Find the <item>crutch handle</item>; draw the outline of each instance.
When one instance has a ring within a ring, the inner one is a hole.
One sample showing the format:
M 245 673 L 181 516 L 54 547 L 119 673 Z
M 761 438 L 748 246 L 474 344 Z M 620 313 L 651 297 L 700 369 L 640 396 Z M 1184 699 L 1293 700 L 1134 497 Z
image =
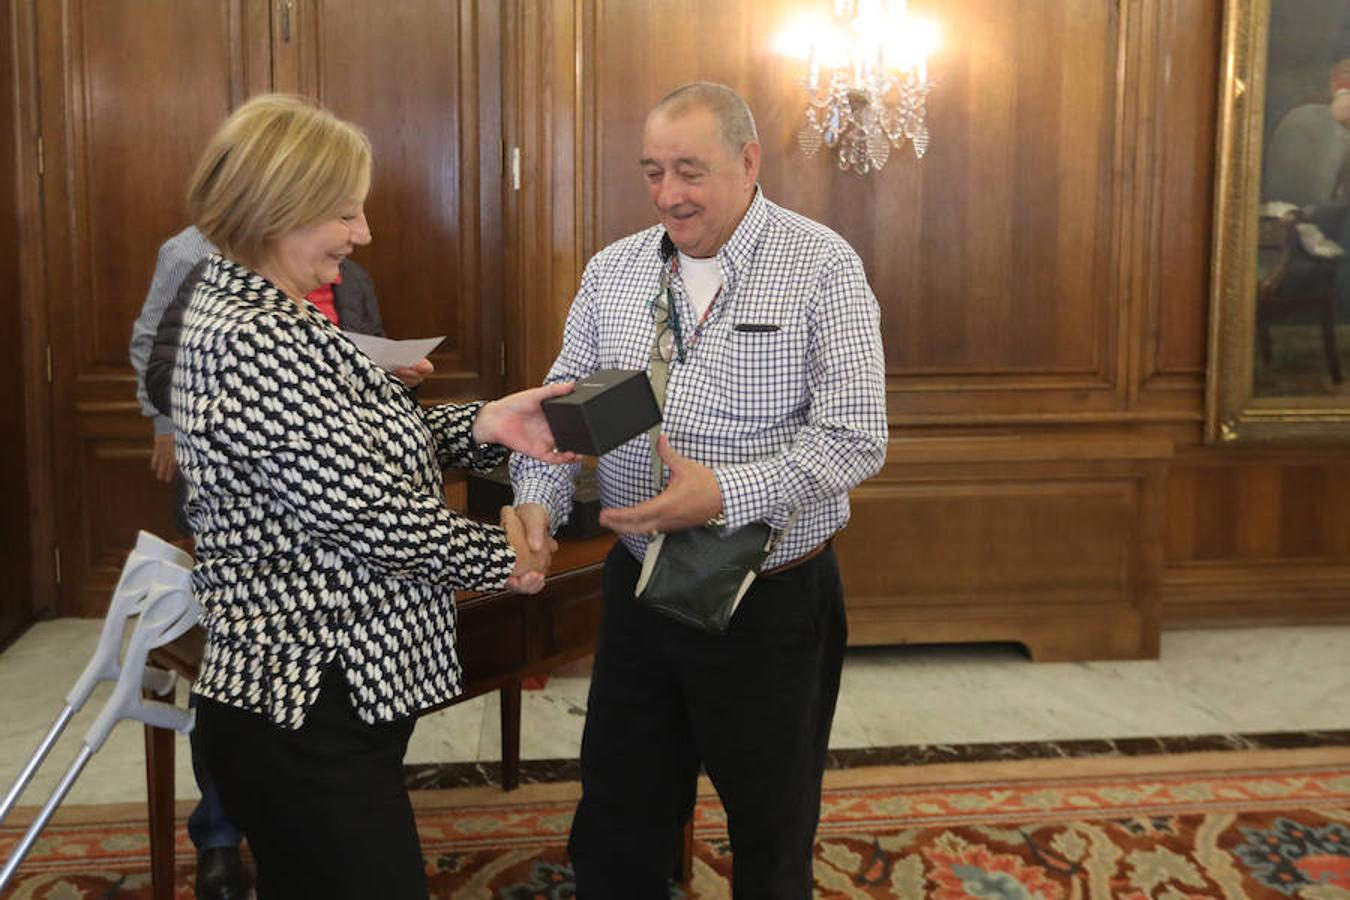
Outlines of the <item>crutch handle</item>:
M 95 652 L 67 697 L 67 704 L 76 710 L 81 709 L 99 681 L 116 679 L 120 673 L 119 656 L 127 619 L 142 611 L 150 588 L 165 580 L 165 572 L 190 572 L 194 561 L 187 553 L 143 529 L 138 534 L 137 542 L 124 565 L 111 601 Z
M 124 718 L 132 718 L 155 726 L 175 729 L 187 733 L 195 720 L 188 712 L 166 704 L 145 700 L 141 694 L 149 651 L 177 638 L 195 624 L 200 610 L 190 592 L 189 573 L 175 567 L 162 570 L 167 582 L 159 584 L 149 593 L 123 656 L 122 671 L 103 709 L 86 734 L 85 745 L 94 752 L 101 748 L 116 723 Z M 164 710 L 174 710 L 172 715 Z
M 144 690 L 148 690 L 158 696 L 164 696 L 170 693 L 176 685 L 177 679 L 177 672 L 157 668 L 147 665 L 143 671 L 141 685 Z

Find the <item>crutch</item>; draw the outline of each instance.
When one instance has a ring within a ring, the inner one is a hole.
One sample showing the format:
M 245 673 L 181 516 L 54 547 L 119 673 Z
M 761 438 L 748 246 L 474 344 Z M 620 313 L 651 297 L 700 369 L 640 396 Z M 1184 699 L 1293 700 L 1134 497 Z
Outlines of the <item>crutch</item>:
M 149 589 L 155 582 L 161 566 L 165 563 L 191 570 L 192 558 L 182 550 L 146 531 L 140 531 L 135 546 L 124 565 L 107 613 L 95 653 L 67 697 L 64 707 L 0 804 L 0 824 L 5 819 L 75 713 L 81 709 L 99 682 L 118 679 L 120 671 L 119 654 L 127 620 L 141 611 Z M 144 686 L 162 696 L 173 684 L 171 673 L 160 673 Z M 166 684 L 161 675 L 170 676 Z
M 80 751 L 0 871 L 0 890 L 3 890 L 93 754 L 99 750 L 118 721 L 129 717 L 153 726 L 189 733 L 195 720 L 193 711 L 162 702 L 142 699 L 143 686 L 163 695 L 174 685 L 174 674 L 145 667 L 150 650 L 175 640 L 194 625 L 200 612 L 191 594 L 190 571 L 181 564 L 192 560 L 185 554 L 170 557 L 164 548 L 182 553 L 144 531 L 124 568 L 97 651 L 68 698 L 67 706 L 10 793 L 16 798 L 74 711 L 81 707 L 95 683 L 110 677 L 117 681 L 102 711 L 87 732 Z M 123 624 L 133 614 L 138 618 L 119 667 L 117 657 L 122 628 L 108 626 L 114 619 Z M 111 646 L 104 639 L 113 634 Z

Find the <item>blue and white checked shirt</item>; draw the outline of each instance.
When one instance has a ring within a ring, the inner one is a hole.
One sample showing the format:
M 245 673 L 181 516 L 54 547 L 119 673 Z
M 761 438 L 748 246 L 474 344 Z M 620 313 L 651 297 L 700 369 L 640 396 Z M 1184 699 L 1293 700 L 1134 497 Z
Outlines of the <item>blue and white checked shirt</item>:
M 849 517 L 848 491 L 882 467 L 887 441 L 885 374 L 877 303 L 855 251 L 834 231 L 766 200 L 759 189 L 746 214 L 717 257 L 726 286 L 701 326 L 677 274 L 672 281 L 681 324 L 684 358 L 671 360 L 663 427 L 675 450 L 712 468 L 720 488 L 729 530 L 758 520 L 783 528 L 795 509 L 800 517 L 766 562 L 766 569 L 792 561 L 843 528 Z M 567 319 L 562 350 L 545 383 L 577 380 L 604 368 L 648 370 L 654 333 L 652 305 L 660 287 L 661 272 L 675 249 L 659 224 L 608 246 L 590 260 Z M 624 508 L 652 497 L 650 443 L 644 434 L 600 457 L 597 475 L 602 506 Z M 515 454 L 511 464 L 517 504 L 537 502 L 549 509 L 554 529 L 564 523 L 570 511 L 574 467 L 550 466 Z M 622 540 L 637 560 L 645 555 L 646 536 L 626 535 Z

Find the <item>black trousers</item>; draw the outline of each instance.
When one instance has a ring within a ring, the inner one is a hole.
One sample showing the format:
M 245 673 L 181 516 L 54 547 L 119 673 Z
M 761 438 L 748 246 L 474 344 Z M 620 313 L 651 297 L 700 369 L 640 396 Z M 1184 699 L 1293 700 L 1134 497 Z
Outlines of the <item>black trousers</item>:
M 196 728 L 203 757 L 229 818 L 243 831 L 257 864 L 257 887 L 259 900 L 309 898 L 427 898 L 425 871 L 413 813 L 403 778 L 402 763 L 415 721 L 411 718 L 372 726 L 359 720 L 350 706 L 347 686 L 339 670 L 332 666 L 324 674 L 318 699 L 299 731 L 286 730 L 257 715 L 200 696 Z
M 591 685 L 582 748 L 583 793 L 568 842 L 580 900 L 667 898 L 683 824 L 692 812 L 700 763 L 707 772 L 726 808 L 733 859 L 734 898 L 811 898 L 813 841 L 819 815 L 821 783 L 847 635 L 841 585 L 834 553 L 830 550 L 782 574 L 758 579 L 744 598 L 726 635 L 709 635 L 636 605 L 632 595 L 641 565 L 619 544 L 607 559 L 604 571 L 604 610 Z

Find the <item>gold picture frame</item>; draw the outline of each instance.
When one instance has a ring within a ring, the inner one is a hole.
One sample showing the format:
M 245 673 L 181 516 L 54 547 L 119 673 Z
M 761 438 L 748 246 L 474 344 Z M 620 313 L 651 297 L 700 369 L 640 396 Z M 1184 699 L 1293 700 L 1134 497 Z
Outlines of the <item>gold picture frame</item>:
M 1350 92 L 1340 100 L 1340 76 L 1350 76 L 1350 56 L 1338 64 L 1342 39 L 1350 39 L 1349 0 L 1225 0 L 1220 86 L 1205 436 L 1212 443 L 1309 443 L 1350 442 L 1350 272 L 1350 217 L 1340 213 L 1350 208 L 1350 122 L 1343 117 L 1350 108 Z

